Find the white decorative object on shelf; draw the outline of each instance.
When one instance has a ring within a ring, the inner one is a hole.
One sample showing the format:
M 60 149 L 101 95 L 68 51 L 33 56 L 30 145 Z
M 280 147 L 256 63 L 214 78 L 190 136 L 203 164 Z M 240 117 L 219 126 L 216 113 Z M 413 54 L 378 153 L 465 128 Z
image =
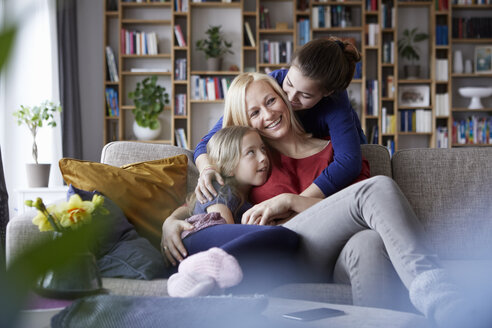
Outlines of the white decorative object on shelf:
M 146 141 L 150 140 L 154 140 L 160 135 L 161 129 L 161 125 L 159 120 L 158 122 L 158 128 L 154 130 L 147 127 L 142 127 L 138 125 L 136 121 L 134 121 L 133 127 L 133 131 L 138 140 Z
M 469 97 L 472 98 L 469 107 L 468 105 L 468 109 L 481 109 L 484 107 L 481 103 L 480 98 L 484 98 L 487 97 L 492 96 L 492 87 L 463 87 L 465 88 L 460 88 L 458 89 L 461 96 L 465 97 Z
M 463 73 L 464 69 L 463 65 L 463 61 L 462 52 L 459 50 L 458 50 L 454 52 L 453 63 L 453 72 L 456 73 Z
M 469 59 L 468 58 L 465 62 L 465 73 L 469 74 L 473 73 L 473 68 L 472 61 Z

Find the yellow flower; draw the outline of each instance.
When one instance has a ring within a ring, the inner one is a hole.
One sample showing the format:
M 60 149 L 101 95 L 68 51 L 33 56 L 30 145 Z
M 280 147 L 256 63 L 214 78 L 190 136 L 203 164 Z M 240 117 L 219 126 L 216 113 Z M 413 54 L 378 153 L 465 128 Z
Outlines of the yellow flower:
M 94 195 L 92 201 L 84 201 L 76 194 L 70 197 L 69 201 L 50 206 L 45 208 L 42 200 L 38 198 L 35 202 L 26 202 L 26 205 L 35 207 L 38 209 L 38 213 L 32 220 L 33 224 L 37 225 L 40 231 L 48 231 L 55 230 L 60 232 L 69 229 L 75 229 L 82 224 L 91 223 L 93 215 L 106 215 L 110 212 L 103 207 L 104 197 L 99 195 Z
M 42 212 L 38 211 L 37 215 L 32 219 L 33 224 L 37 225 L 40 231 L 49 231 L 53 230 L 53 228 L 49 222 L 48 219 Z M 54 209 L 56 205 L 51 205 L 53 206 L 49 206 L 47 210 L 51 213 Z

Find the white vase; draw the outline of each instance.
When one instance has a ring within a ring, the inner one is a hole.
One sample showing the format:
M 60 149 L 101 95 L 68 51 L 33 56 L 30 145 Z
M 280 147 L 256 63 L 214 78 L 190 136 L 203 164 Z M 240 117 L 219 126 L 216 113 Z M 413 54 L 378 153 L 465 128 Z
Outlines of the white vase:
M 147 127 L 142 127 L 138 125 L 136 121 L 133 124 L 133 131 L 138 140 L 146 141 L 147 140 L 153 140 L 157 138 L 160 135 L 161 131 L 161 125 L 159 120 L 157 129 L 151 129 Z
M 28 181 L 28 186 L 32 188 L 43 187 L 48 187 L 49 182 L 50 170 L 51 164 L 26 164 L 26 169 Z
M 453 63 L 453 72 L 456 73 L 463 73 L 464 69 L 463 65 L 463 61 L 462 52 L 459 50 L 458 50 L 454 52 Z
M 469 74 L 473 73 L 473 68 L 472 61 L 469 59 L 465 61 L 465 73 Z

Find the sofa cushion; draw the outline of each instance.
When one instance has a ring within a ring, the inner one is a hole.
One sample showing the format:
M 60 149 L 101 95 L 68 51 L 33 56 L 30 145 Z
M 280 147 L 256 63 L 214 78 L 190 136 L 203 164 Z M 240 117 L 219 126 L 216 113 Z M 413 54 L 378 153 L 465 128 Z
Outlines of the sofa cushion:
M 91 191 L 95 189 L 116 203 L 122 210 L 141 236 L 148 238 L 157 248 L 160 243 L 163 220 L 170 215 L 173 210 L 184 203 L 186 195 L 186 186 L 187 158 L 184 154 L 173 157 L 153 161 L 130 164 L 120 168 L 104 164 L 93 162 L 62 158 L 59 163 L 64 180 L 80 189 Z
M 431 244 L 443 259 L 465 259 L 490 257 L 492 246 L 492 207 L 491 197 L 492 193 L 492 148 L 479 148 L 453 149 L 410 149 L 397 151 L 392 159 L 393 177 L 413 207 L 418 217 L 423 224 Z
M 117 141 L 106 144 L 103 148 L 101 156 L 101 163 L 108 164 L 114 166 L 121 166 L 140 161 L 148 161 L 175 156 L 182 154 L 186 155 L 188 159 L 187 188 L 187 193 L 194 191 L 198 178 L 198 171 L 193 160 L 193 154 L 190 150 L 165 144 L 150 143 L 146 143 L 131 141 Z
M 123 212 L 111 199 L 104 197 L 104 207 L 109 211 L 109 215 L 105 217 L 103 221 L 99 222 L 99 228 L 96 232 L 94 249 L 90 249 L 97 259 L 97 265 L 103 277 L 125 278 L 143 280 L 150 280 L 156 278 L 163 277 L 167 270 L 162 256 L 158 250 L 150 244 L 148 240 L 139 236 L 131 223 L 129 223 Z M 84 200 L 91 200 L 96 191 L 91 192 L 78 189 L 70 185 L 67 194 L 67 199 L 74 194 L 78 194 Z

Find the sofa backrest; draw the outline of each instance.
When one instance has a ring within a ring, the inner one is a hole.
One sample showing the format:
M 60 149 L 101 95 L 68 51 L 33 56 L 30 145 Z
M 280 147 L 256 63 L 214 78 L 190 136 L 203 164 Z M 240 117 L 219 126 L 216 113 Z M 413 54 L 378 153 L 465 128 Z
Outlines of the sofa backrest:
M 397 151 L 392 159 L 393 178 L 406 196 L 425 228 L 432 246 L 443 259 L 465 259 L 491 257 L 492 245 L 492 148 L 480 147 L 481 148 L 443 149 L 410 149 Z
M 188 159 L 187 192 L 193 191 L 196 185 L 198 178 L 198 171 L 193 161 L 193 154 L 190 150 L 165 144 L 147 143 L 127 141 L 117 141 L 106 144 L 103 148 L 101 156 L 101 163 L 103 163 L 115 166 L 121 166 L 127 164 L 144 161 L 149 161 L 183 154 L 187 155 Z
M 370 168 L 370 172 L 371 176 L 382 175 L 392 177 L 391 163 L 391 159 L 387 148 L 381 145 L 375 144 L 365 144 L 361 146 L 362 156 L 369 161 Z

